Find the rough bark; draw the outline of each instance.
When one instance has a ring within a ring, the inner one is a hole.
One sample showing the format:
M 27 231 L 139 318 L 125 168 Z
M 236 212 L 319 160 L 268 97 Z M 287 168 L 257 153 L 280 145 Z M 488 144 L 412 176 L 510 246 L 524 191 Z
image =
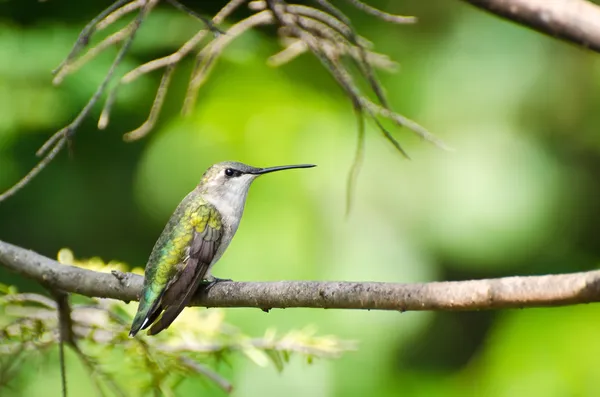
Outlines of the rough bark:
M 600 6 L 585 0 L 462 0 L 468 3 L 502 17 L 554 37 L 600 52 Z

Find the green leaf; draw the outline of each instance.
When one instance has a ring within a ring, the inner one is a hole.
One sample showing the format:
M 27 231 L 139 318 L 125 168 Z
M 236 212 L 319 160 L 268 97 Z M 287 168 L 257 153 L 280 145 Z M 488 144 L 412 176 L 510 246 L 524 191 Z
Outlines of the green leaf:
M 284 368 L 284 362 L 281 353 L 275 350 L 270 349 L 264 351 L 274 364 L 276 368 L 279 372 L 282 372 Z

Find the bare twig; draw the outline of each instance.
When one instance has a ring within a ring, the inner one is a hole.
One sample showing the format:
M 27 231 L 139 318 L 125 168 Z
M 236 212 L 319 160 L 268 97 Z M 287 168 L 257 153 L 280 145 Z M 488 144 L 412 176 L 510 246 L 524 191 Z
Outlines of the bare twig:
M 182 11 L 203 22 L 206 27 L 215 35 L 223 34 L 224 32 L 220 30 L 215 26 L 211 20 L 204 17 L 199 14 L 193 10 L 176 0 L 166 0 L 176 8 Z
M 102 380 L 110 387 L 115 395 L 119 397 L 126 397 L 126 394 L 120 386 L 116 382 L 111 375 L 101 370 L 99 365 L 92 358 L 88 356 L 76 345 L 71 346 L 88 372 L 95 386 L 97 393 L 103 396 L 105 395 L 100 382 Z
M 195 372 L 209 379 L 222 389 L 222 390 L 230 394 L 233 389 L 232 384 L 217 373 L 211 369 L 189 358 L 184 356 L 180 356 L 180 361 L 182 365 Z
M 214 62 L 224 49 L 228 45 L 236 38 L 248 30 L 261 25 L 272 23 L 272 17 L 270 12 L 266 11 L 262 11 L 242 20 L 229 28 L 226 35 L 221 35 L 204 48 L 198 55 L 199 65 L 192 73 L 184 105 L 184 112 L 186 113 L 193 108 L 199 89 L 205 81 L 211 70 L 214 65 Z
M 116 70 L 120 63 L 121 63 L 133 42 L 136 34 L 142 23 L 146 15 L 157 2 L 159 0 L 148 0 L 135 19 L 132 23 L 129 35 L 120 50 L 112 64 L 104 79 L 92 97 L 73 122 L 63 129 L 64 134 L 66 138 L 70 138 L 70 137 L 89 113 L 94 105 L 96 104 L 106 89 Z
M 468 3 L 502 17 L 531 28 L 543 33 L 595 51 L 600 53 L 600 6 L 585 0 L 554 1 L 542 0 L 462 0 Z
M 139 8 L 145 4 L 147 0 L 135 0 L 119 8 L 113 12 L 97 23 L 95 31 L 99 31 L 104 29 L 111 25 L 118 20 L 124 16 Z
M 162 68 L 169 69 L 169 73 L 165 72 L 157 93 L 157 99 L 162 88 L 163 91 L 167 91 L 171 76 L 177 64 L 197 46 L 206 35 L 206 31 L 201 30 L 189 40 L 179 49 L 175 52 L 167 56 L 150 61 L 135 68 L 123 76 L 109 94 L 98 122 L 98 128 L 103 129 L 107 127 L 110 119 L 110 113 L 120 87 L 125 84 L 129 84 L 141 76 L 152 71 Z M 157 113 L 154 117 L 156 118 L 160 109 L 159 107 Z
M 118 0 L 103 11 L 88 23 L 80 33 L 70 53 L 65 59 L 53 72 L 53 75 L 57 73 L 73 59 L 77 56 L 81 49 L 87 45 L 91 36 L 93 33 L 97 24 L 106 18 L 112 13 L 128 2 L 130 0 Z
M 7 388 L 9 383 L 13 378 L 16 371 L 23 359 L 23 354 L 26 348 L 20 344 L 11 352 L 11 356 L 6 359 L 0 360 L 0 389 Z
M 169 65 L 165 70 L 159 86 L 157 90 L 156 96 L 148 117 L 146 121 L 141 126 L 134 130 L 127 133 L 123 137 L 125 141 L 132 141 L 140 139 L 147 135 L 154 126 L 156 122 L 163 105 L 166 94 L 167 93 L 171 78 L 175 69 L 174 65 Z
M 359 46 L 355 45 L 353 40 L 347 36 L 347 31 L 337 29 L 326 23 L 324 18 L 315 18 L 307 15 L 319 16 L 321 14 L 328 15 L 321 12 L 305 12 L 304 9 L 315 11 L 309 7 L 297 6 L 289 6 L 290 10 L 297 10 L 297 22 L 304 28 L 322 40 L 322 45 L 329 48 L 336 58 L 343 55 L 348 55 L 353 58 L 357 62 L 368 62 L 369 65 L 390 70 L 395 69 L 396 65 L 387 55 L 377 53 L 366 49 L 367 41 L 362 38 L 358 37 Z M 294 50 L 293 55 L 286 58 L 284 62 L 288 62 L 294 57 L 304 52 L 308 49 L 302 40 L 296 40 L 291 45 Z M 273 63 L 270 58 L 271 65 L 278 65 Z M 280 61 L 278 64 L 284 63 Z
M 413 16 L 404 16 L 392 14 L 382 11 L 363 2 L 359 0 L 346 0 L 360 10 L 366 13 L 374 16 L 384 21 L 392 23 L 403 24 L 417 23 L 417 18 Z
M 290 308 L 294 307 L 410 311 L 442 310 L 453 311 L 560 306 L 596 302 L 600 302 L 600 270 L 570 274 L 518 277 L 448 282 L 437 282 L 417 284 L 409 284 L 382 282 L 328 282 L 306 281 L 256 282 L 222 282 L 196 297 L 192 305 L 214 307 Z M 0 263 L 6 268 L 24 276 L 58 289 L 87 296 L 132 301 L 137 299 L 142 287 L 143 276 L 127 273 L 126 283 L 109 273 L 101 273 L 62 264 L 31 251 L 0 241 Z
M 300 40 L 292 39 L 290 43 L 284 49 L 268 58 L 268 62 L 269 66 L 277 67 L 290 62 L 295 58 L 306 52 L 308 49 L 305 43 Z
M 130 35 L 135 24 L 135 21 L 125 27 L 107 37 L 88 51 L 81 57 L 64 65 L 56 74 L 53 80 L 54 85 L 60 85 L 66 76 L 75 72 L 92 60 L 108 48 L 123 41 Z
M 365 136 L 365 124 L 364 115 L 360 108 L 355 108 L 355 112 L 357 119 L 358 128 L 357 143 L 355 154 L 355 157 L 348 175 L 346 198 L 346 216 L 348 216 L 352 205 L 352 198 L 355 187 L 364 156 Z

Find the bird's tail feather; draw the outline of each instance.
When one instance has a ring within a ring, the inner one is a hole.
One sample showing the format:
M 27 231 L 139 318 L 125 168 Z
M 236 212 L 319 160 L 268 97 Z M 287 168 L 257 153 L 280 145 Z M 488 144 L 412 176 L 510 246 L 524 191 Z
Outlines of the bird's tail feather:
M 135 336 L 140 330 L 146 328 L 155 321 L 162 311 L 162 297 L 164 293 L 164 289 L 157 299 L 153 300 L 151 305 L 147 305 L 143 296 L 141 299 L 138 310 L 135 316 L 130 330 L 129 335 L 131 337 Z
M 161 317 L 152 326 L 147 333 L 150 335 L 155 335 L 170 326 L 171 324 L 187 305 L 194 295 L 199 285 L 199 282 L 204 276 L 209 267 L 204 264 L 197 265 L 195 274 L 192 280 L 188 285 L 182 298 L 178 300 L 175 304 L 167 306 Z

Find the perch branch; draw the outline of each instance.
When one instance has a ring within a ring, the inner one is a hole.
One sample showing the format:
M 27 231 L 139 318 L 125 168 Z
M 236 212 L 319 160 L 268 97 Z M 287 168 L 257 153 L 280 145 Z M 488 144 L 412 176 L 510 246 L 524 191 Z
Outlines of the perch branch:
M 600 52 L 600 6 L 585 0 L 563 0 L 559 1 L 539 0 L 463 0 L 468 3 L 504 18 L 534 29 L 545 34 Z
M 516 277 L 462 281 L 406 284 L 381 282 L 328 282 L 306 281 L 256 282 L 219 282 L 206 293 L 198 294 L 191 304 L 196 306 L 217 307 L 248 307 L 266 309 L 296 307 L 408 311 L 444 310 L 448 311 L 559 306 L 596 302 L 600 302 L 600 270 L 570 274 Z M 125 301 L 136 300 L 142 286 L 142 276 L 126 273 L 117 275 L 98 272 L 62 264 L 29 250 L 0 241 L 0 264 L 12 271 L 54 288 L 91 297 L 110 298 Z

